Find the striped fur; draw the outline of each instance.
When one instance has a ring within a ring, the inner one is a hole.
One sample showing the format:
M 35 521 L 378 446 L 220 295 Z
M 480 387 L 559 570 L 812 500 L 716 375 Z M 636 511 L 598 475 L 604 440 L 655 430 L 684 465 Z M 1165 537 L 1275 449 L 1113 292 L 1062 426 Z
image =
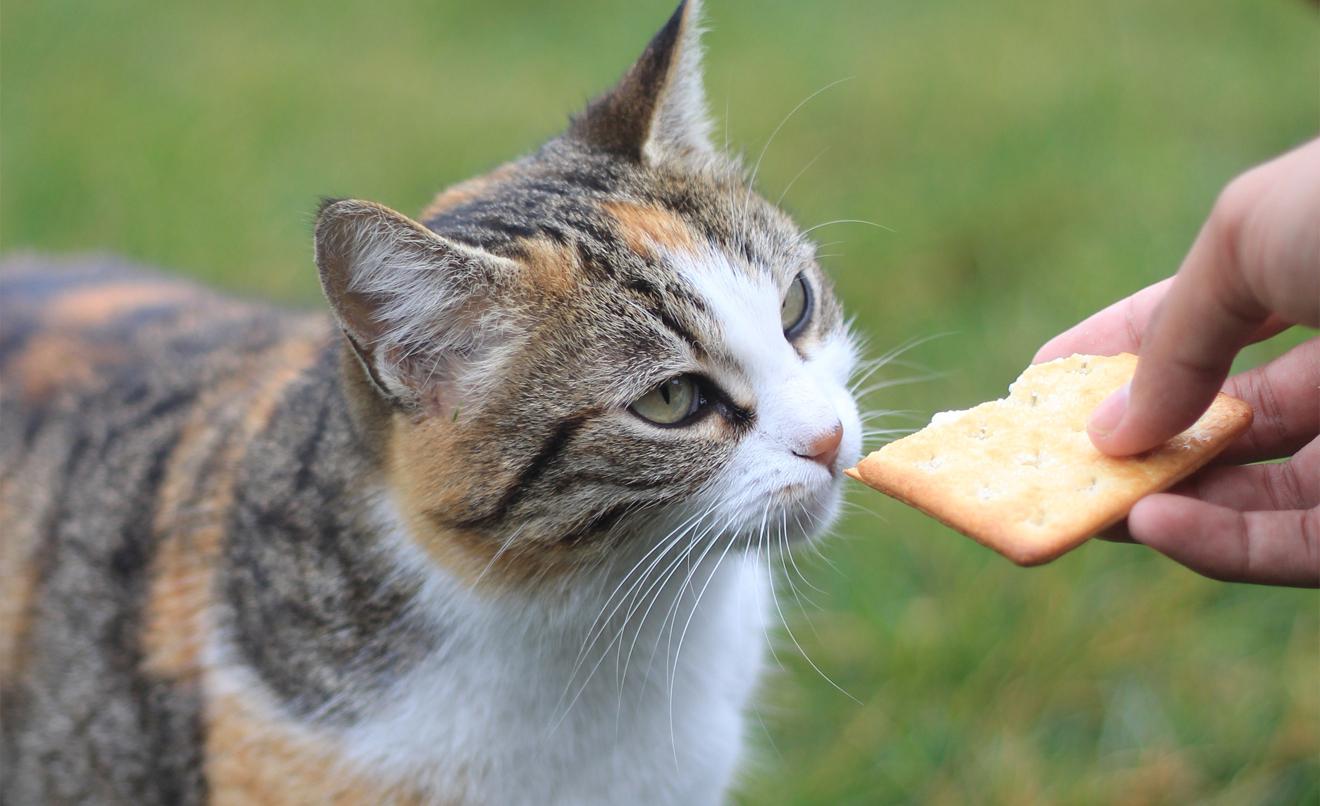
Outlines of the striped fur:
M 317 217 L 317 264 L 332 316 L 294 314 L 231 299 L 109 259 L 10 259 L 0 273 L 0 567 L 0 801 L 176 803 L 710 803 L 720 800 L 740 755 L 743 711 L 759 671 L 767 600 L 765 552 L 825 530 L 838 505 L 840 470 L 856 456 L 861 432 L 845 385 L 854 357 L 839 307 L 797 226 L 750 188 L 737 162 L 711 149 L 701 93 L 696 9 L 683 4 L 625 76 L 539 151 L 441 193 L 417 221 L 371 201 L 327 201 Z M 659 427 L 629 407 L 661 383 L 682 374 L 701 378 L 708 405 L 685 426 Z M 810 288 L 811 317 L 790 341 L 780 321 L 780 300 L 800 275 Z

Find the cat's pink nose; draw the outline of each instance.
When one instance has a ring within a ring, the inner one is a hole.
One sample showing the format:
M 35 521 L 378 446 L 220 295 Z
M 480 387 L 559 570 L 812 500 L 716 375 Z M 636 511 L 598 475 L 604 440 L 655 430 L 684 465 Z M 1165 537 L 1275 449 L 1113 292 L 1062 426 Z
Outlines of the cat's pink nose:
M 803 449 L 794 451 L 796 455 L 817 462 L 832 472 L 834 463 L 837 458 L 843 434 L 842 424 L 837 422 L 832 429 L 824 433 L 806 445 Z

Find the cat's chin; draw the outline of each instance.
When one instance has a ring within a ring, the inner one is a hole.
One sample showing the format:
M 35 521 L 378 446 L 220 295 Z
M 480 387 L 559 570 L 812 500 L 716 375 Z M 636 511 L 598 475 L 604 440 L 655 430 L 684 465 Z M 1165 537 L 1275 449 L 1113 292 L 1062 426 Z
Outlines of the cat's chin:
M 806 490 L 792 497 L 787 506 L 787 519 L 793 526 L 787 532 L 787 543 L 792 546 L 821 539 L 826 535 L 836 522 L 840 511 L 843 493 L 842 477 L 834 477 L 829 484 L 812 490 Z
M 776 489 L 757 505 L 747 507 L 750 511 L 741 520 L 735 545 L 745 551 L 780 551 L 816 541 L 824 537 L 837 520 L 842 500 L 842 484 L 838 477 L 826 483 L 795 483 Z

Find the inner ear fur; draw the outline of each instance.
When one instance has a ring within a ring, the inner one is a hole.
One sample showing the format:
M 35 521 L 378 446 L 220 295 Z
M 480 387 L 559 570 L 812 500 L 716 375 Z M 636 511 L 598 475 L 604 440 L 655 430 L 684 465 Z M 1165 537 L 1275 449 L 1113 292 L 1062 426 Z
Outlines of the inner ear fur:
M 412 219 L 383 205 L 359 200 L 329 200 L 319 210 L 315 234 L 315 253 L 322 289 L 349 344 L 377 392 L 401 406 L 413 407 L 423 404 L 460 379 L 463 369 L 486 355 L 501 334 L 502 311 L 497 299 L 511 287 L 517 268 L 512 262 L 474 247 L 442 237 Z

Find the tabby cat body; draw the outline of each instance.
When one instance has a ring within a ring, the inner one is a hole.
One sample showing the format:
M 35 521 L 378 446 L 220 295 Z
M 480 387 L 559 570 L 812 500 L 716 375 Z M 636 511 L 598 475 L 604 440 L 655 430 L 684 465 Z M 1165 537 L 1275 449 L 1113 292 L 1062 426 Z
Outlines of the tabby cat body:
M 742 752 L 744 713 L 761 665 L 771 595 L 767 557 L 828 527 L 838 503 L 840 471 L 859 451 L 859 418 L 845 384 L 855 356 L 837 304 L 798 227 L 752 191 L 740 167 L 708 143 L 693 2 L 682 5 L 623 79 L 536 153 L 443 192 L 416 221 L 372 202 L 327 201 L 316 223 L 316 260 L 333 316 L 300 315 L 235 301 L 110 260 L 10 259 L 0 277 L 0 568 L 0 800 L 6 803 L 717 803 Z

